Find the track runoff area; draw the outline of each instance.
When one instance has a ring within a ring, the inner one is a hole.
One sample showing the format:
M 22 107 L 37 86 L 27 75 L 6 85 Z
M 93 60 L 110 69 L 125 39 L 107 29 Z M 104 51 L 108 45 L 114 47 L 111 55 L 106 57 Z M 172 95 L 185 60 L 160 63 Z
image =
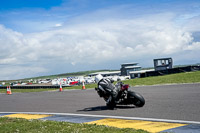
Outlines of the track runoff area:
M 121 128 L 127 128 L 142 129 L 151 132 L 165 132 L 184 133 L 199 133 L 200 131 L 200 122 L 194 121 L 171 120 L 165 119 L 142 118 L 136 117 L 130 117 L 116 116 L 96 115 L 83 114 L 63 113 L 51 113 L 31 112 L 0 112 L 0 117 L 18 118 L 31 119 L 49 120 L 54 121 L 62 121 L 67 122 L 78 123 L 91 124 L 104 125 Z

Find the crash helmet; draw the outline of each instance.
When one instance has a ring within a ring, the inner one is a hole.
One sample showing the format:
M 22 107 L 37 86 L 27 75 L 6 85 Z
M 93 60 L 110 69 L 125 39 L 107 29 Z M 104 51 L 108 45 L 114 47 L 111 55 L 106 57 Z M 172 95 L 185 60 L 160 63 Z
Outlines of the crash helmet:
M 103 76 L 100 74 L 99 74 L 95 76 L 95 82 L 98 83 L 102 78 L 103 80 Z

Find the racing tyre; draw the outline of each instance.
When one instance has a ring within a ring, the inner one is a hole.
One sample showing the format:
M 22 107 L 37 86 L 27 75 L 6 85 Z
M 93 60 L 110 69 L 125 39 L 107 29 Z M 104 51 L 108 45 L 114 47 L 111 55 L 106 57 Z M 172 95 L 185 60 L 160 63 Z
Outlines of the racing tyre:
M 138 107 L 143 107 L 145 103 L 145 98 L 144 100 L 143 96 L 138 93 L 130 91 L 128 93 L 129 97 L 134 105 Z

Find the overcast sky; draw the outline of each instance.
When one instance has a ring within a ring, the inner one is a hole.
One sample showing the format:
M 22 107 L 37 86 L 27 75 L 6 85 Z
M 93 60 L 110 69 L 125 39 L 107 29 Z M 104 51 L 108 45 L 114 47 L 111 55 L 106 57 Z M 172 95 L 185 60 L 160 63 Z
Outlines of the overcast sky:
M 6 80 L 48 75 L 88 70 L 109 69 L 120 69 L 120 63 L 138 62 L 141 67 L 153 67 L 153 58 L 172 57 L 175 65 L 200 63 L 200 0 L 8 0 L 1 1 L 0 8 L 0 80 Z

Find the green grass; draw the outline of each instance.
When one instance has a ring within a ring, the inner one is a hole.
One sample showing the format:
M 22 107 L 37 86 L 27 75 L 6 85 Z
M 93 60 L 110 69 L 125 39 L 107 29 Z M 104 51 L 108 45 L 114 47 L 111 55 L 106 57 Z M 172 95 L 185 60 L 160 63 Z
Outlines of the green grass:
M 147 85 L 153 85 L 166 84 L 170 84 L 179 83 L 177 84 L 186 83 L 200 83 L 200 71 L 196 71 L 194 72 L 190 72 L 174 74 L 166 75 L 162 76 L 158 76 L 142 78 L 130 79 L 131 80 L 121 81 L 125 84 L 129 84 L 130 86 Z M 90 84 L 85 86 L 87 87 L 85 88 L 94 88 L 98 86 L 95 84 Z M 81 89 L 82 86 L 76 86 L 74 87 L 71 88 L 77 89 Z
M 197 71 L 193 72 L 189 72 L 183 73 L 173 74 L 162 76 L 149 77 L 143 78 L 132 79 L 130 80 L 124 81 L 125 84 L 130 84 L 131 86 L 142 85 L 149 85 L 166 84 L 170 84 L 179 83 L 177 84 L 186 83 L 200 83 L 200 71 Z
M 97 87 L 97 84 L 87 84 L 85 85 L 86 89 L 93 88 Z M 82 89 L 82 85 L 80 86 L 75 86 L 69 88 L 78 89 Z
M 50 79 L 59 78 L 57 77 L 62 78 L 70 77 L 83 76 L 88 76 L 88 74 L 99 72 L 106 71 L 111 71 L 109 72 L 114 71 L 118 71 L 116 70 L 109 70 L 105 69 L 103 70 L 98 70 L 84 71 L 76 72 L 66 73 L 53 75 L 43 76 L 28 78 L 23 79 L 11 80 L 0 80 L 0 82 L 4 82 L 6 83 L 5 86 L 9 86 L 10 84 L 11 83 L 21 81 L 25 83 L 28 83 L 28 80 L 33 79 L 31 80 L 44 79 Z
M 129 84 L 130 86 L 147 85 L 151 85 L 166 84 L 170 84 L 179 83 L 177 84 L 184 83 L 200 83 L 200 71 L 197 71 L 193 72 L 189 72 L 183 73 L 173 74 L 162 76 L 158 76 L 142 78 L 132 79 L 124 81 L 122 81 L 126 84 Z M 54 89 L 12 89 L 12 92 L 32 92 L 49 91 L 55 91 L 60 89 L 56 88 Z M 82 89 L 82 86 L 73 86 L 71 87 L 67 87 L 63 88 L 63 90 L 68 89 Z M 86 89 L 93 88 L 97 87 L 97 84 L 88 84 L 87 86 L 86 84 Z M 0 89 L 0 93 L 6 93 L 6 89 Z
M 83 76 L 87 76 L 89 74 L 98 72 L 107 71 L 117 71 L 115 70 L 109 70 L 106 69 L 102 70 L 98 70 L 84 71 L 76 72 L 66 73 L 53 75 L 43 76 L 36 77 L 30 78 L 22 79 L 23 82 L 23 80 L 34 79 L 44 79 L 48 78 L 51 79 L 61 77 L 70 77 Z
M 58 90 L 56 91 L 60 90 L 57 88 L 53 88 L 41 89 L 12 89 L 12 86 L 11 88 L 11 92 L 14 93 L 19 93 L 32 92 L 36 92 L 49 91 L 55 91 Z M 0 89 L 0 93 L 6 93 L 7 89 Z
M 128 128 L 121 129 L 113 127 L 103 126 L 96 125 L 92 124 L 81 124 L 65 122 L 50 121 L 36 120 L 29 120 L 17 118 L 8 118 L 4 117 L 0 118 L 0 132 L 5 133 L 48 133 L 91 133 L 149 133 L 143 130 L 136 130 Z

